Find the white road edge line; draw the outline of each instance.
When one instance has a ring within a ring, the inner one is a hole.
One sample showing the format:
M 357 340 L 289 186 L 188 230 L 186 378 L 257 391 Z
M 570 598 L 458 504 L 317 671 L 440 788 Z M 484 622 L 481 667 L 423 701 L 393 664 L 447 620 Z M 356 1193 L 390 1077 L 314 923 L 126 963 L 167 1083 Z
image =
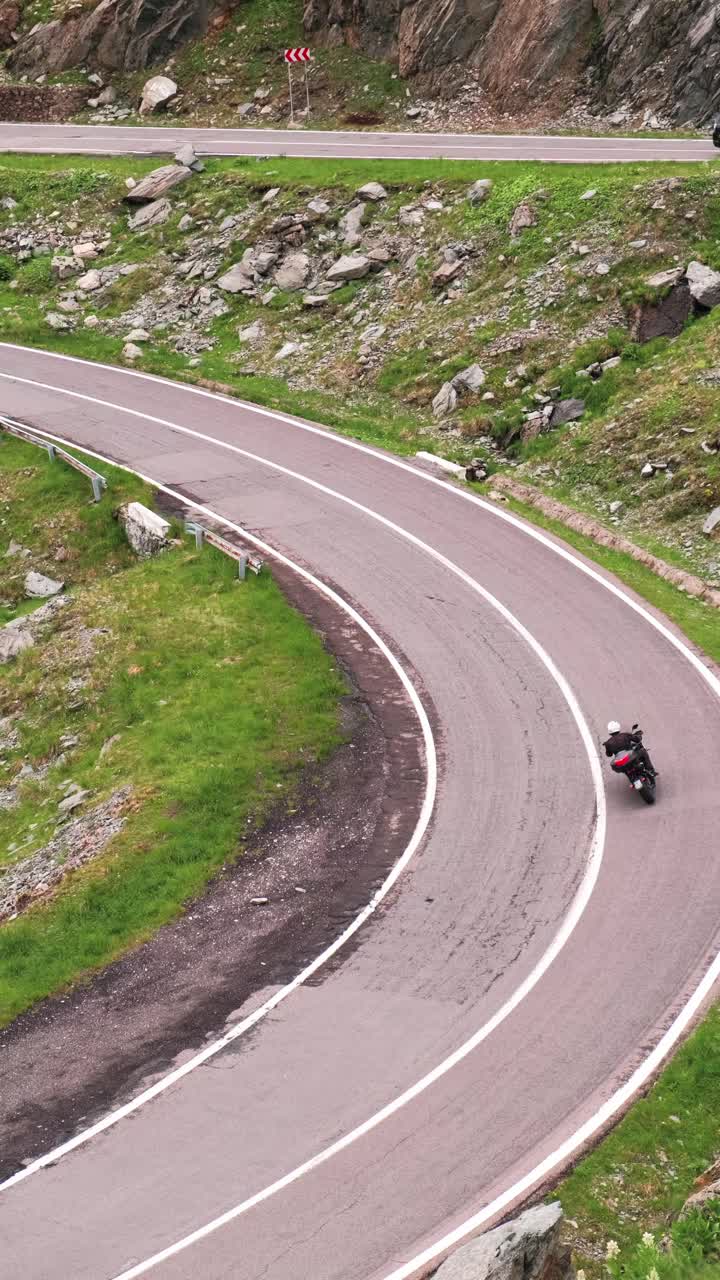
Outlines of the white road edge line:
M 412 1259 L 386 1275 L 383 1280 L 419 1280 L 426 1275 L 429 1267 L 440 1262 L 447 1253 L 464 1240 L 478 1233 L 481 1228 L 539 1185 L 577 1153 L 621 1111 L 645 1086 L 675 1047 L 720 978 L 720 956 L 718 954 L 693 994 L 656 1046 L 623 1086 L 619 1089 L 576 1131 L 540 1163 L 510 1187 L 452 1231 L 431 1245 Z M 127 1272 L 126 1280 L 133 1273 Z
M 88 449 L 81 449 L 84 454 L 135 475 L 190 508 L 217 521 L 302 577 L 339 607 L 361 627 L 380 650 L 403 684 L 420 723 L 425 749 L 426 785 L 422 808 L 409 844 L 371 900 L 340 936 L 288 984 L 247 1017 L 180 1067 L 170 1072 L 152 1086 L 75 1137 L 36 1160 L 0 1184 L 0 1190 L 7 1189 L 76 1148 L 140 1107 L 216 1054 L 257 1023 L 331 958 L 370 917 L 404 871 L 423 839 L 433 812 L 437 790 L 437 751 L 428 714 L 407 672 L 385 642 L 357 610 L 320 579 L 239 525 L 147 476 Z M 34 429 L 37 434 L 61 444 L 80 449 L 71 441 Z
M 525 641 L 546 668 L 560 690 L 575 721 L 589 761 L 596 799 L 595 825 L 582 881 L 565 919 L 549 948 L 528 977 L 495 1015 L 464 1045 L 419 1082 L 390 1104 L 380 1116 L 389 1115 L 426 1088 L 469 1053 L 512 1013 L 548 969 L 573 932 L 592 894 L 600 871 L 606 834 L 606 807 L 602 771 L 593 739 L 574 694 L 565 678 L 539 643 L 502 603 L 449 559 L 385 517 L 321 484 L 277 464 L 222 441 L 215 441 L 220 446 L 291 476 L 361 511 L 398 534 L 441 563 L 492 606 Z M 156 1096 L 223 1048 L 255 1023 L 317 970 L 360 926 L 371 912 L 367 908 L 330 949 L 262 1008 L 192 1059 L 120 1108 L 64 1144 L 29 1164 L 0 1186 L 0 1191 L 12 1186 L 76 1148 Z M 67 396 L 93 402 L 185 434 L 200 435 L 191 430 L 144 413 L 61 388 L 54 388 L 12 375 L 0 374 L 0 378 L 41 386 Z M 372 911 L 401 873 L 394 870 L 373 900 Z M 333 1146 L 331 1154 L 354 1141 L 366 1131 L 363 1126 Z M 39 435 L 65 445 L 74 443 L 34 427 Z M 87 455 L 109 462 L 106 457 L 75 443 Z M 267 545 L 243 529 L 241 533 L 262 548 Z M 187 501 L 166 486 L 158 485 L 163 491 Z M 374 1117 L 366 1123 L 371 1129 L 381 1120 Z M 195 509 L 213 514 L 198 504 L 192 503 Z M 291 1182 L 300 1174 L 296 1173 L 287 1176 Z M 330 1157 L 326 1155 L 315 1158 L 320 1162 Z M 238 528 L 223 518 L 226 526 Z
M 425 1076 L 352 1131 L 274 1183 L 186 1237 L 119 1275 L 115 1280 L 132 1280 L 207 1236 L 320 1166 L 382 1123 L 441 1078 L 479 1046 L 514 1011 L 545 974 L 571 937 L 592 895 L 601 868 L 606 829 L 606 809 L 602 772 L 592 736 L 571 688 L 542 647 L 506 607 L 460 569 L 430 547 L 425 548 L 483 596 L 529 644 L 558 685 L 577 724 L 589 761 L 596 792 L 596 820 L 583 878 L 567 914 L 552 943 L 525 980 L 499 1010 L 475 1034 Z M 39 1169 L 51 1163 L 135 1110 L 225 1047 L 284 999 L 334 954 L 363 924 L 400 875 L 412 855 L 406 850 L 372 901 L 328 950 L 262 1007 L 218 1041 L 121 1108 L 0 1184 L 0 1191 L 18 1183 Z M 216 519 L 305 577 L 348 611 L 382 648 L 410 692 L 415 693 L 416 709 L 433 740 L 427 716 L 414 688 L 393 655 L 359 614 L 317 578 L 238 525 L 146 476 L 140 478 L 194 509 Z M 44 438 L 72 447 L 98 460 L 117 466 L 107 457 L 50 432 L 32 428 Z M 368 509 L 369 513 L 423 548 L 426 544 Z M 431 803 L 421 834 L 416 830 L 410 849 L 414 852 L 428 824 L 432 809 Z M 159 423 L 159 419 L 127 409 L 122 411 Z M 120 469 L 139 474 L 132 468 L 120 465 Z M 353 501 L 336 494 L 343 502 Z M 331 494 L 326 486 L 316 486 Z
M 690 662 L 720 699 L 720 681 L 691 649 L 665 625 L 619 587 L 565 548 L 525 522 L 468 492 L 447 485 L 444 481 L 421 472 L 400 460 L 311 424 L 244 403 L 245 408 L 271 418 L 279 418 L 299 429 L 307 430 L 333 440 L 339 445 L 358 449 L 408 471 L 427 482 L 439 484 L 460 498 L 470 501 L 539 541 L 613 594 L 644 619 Z M 566 1157 L 565 1150 L 573 1151 L 604 1124 L 604 1112 L 609 1111 L 608 1119 L 615 1114 L 648 1078 L 677 1042 L 720 975 L 719 955 L 666 1034 L 624 1088 L 618 1091 L 608 1103 L 548 1159 L 552 1169 Z M 489 1206 L 453 1233 L 387 1279 L 396 1280 L 413 1275 L 426 1258 L 431 1261 L 454 1242 L 470 1234 L 503 1207 L 498 1201 L 494 1201 L 495 1208 Z M 176 1253 L 230 1219 L 225 1214 L 221 1219 L 170 1248 Z M 512 1199 L 519 1194 L 522 1185 L 532 1186 L 544 1176 L 543 1171 L 546 1161 L 512 1189 Z M 238 401 L 196 388 L 183 388 L 206 397 L 237 405 Z M 130 375 L 178 387 L 168 380 L 134 371 Z M 59 355 L 54 357 L 87 367 L 93 364 L 76 357 Z M 170 1254 L 165 1253 L 140 1265 L 145 1271 Z M 144 1272 L 136 1270 L 116 1279 L 127 1280 Z M 1 344 L 26 353 L 33 350 L 14 344 Z M 114 374 L 123 373 L 114 366 L 102 365 Z M 230 1214 L 236 1217 L 241 1206 L 237 1206 Z M 510 1203 L 505 1194 L 503 1204 Z M 33 382 L 28 379 L 16 379 L 20 381 Z

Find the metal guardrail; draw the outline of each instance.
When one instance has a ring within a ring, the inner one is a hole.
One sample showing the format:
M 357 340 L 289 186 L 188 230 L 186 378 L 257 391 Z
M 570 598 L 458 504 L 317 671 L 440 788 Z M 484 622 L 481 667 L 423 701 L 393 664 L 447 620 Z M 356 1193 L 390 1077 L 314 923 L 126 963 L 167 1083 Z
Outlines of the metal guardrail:
M 59 446 L 48 440 L 25 425 L 0 414 L 0 429 L 5 431 L 27 442 L 45 449 L 51 461 L 60 458 L 73 468 L 87 477 L 91 481 L 94 501 L 100 501 L 107 483 L 105 477 L 91 468 Z
M 248 569 L 257 575 L 261 572 L 264 562 L 260 557 L 244 548 L 235 545 L 195 521 L 185 520 L 185 531 L 195 536 L 196 548 L 201 549 L 205 542 L 217 548 L 224 554 L 238 562 L 238 575 L 240 580 L 244 580 Z

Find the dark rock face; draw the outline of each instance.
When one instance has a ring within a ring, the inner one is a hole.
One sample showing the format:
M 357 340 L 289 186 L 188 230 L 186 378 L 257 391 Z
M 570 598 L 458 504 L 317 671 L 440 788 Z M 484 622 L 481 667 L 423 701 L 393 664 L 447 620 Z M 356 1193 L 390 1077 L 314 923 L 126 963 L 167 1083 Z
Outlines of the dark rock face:
M 21 14 L 19 4 L 14 0 L 0 0 L 0 49 L 10 48 L 13 43 L 13 34 L 19 25 Z
M 637 307 L 631 319 L 631 335 L 633 340 L 644 343 L 663 336 L 676 337 L 681 333 L 694 310 L 693 299 L 687 284 L 678 284 L 672 288 L 666 297 L 657 302 L 646 302 Z
M 647 102 L 678 120 L 704 120 L 720 107 L 720 7 L 710 0 L 684 0 L 680 5 L 673 0 L 596 0 L 605 31 L 600 56 L 600 67 L 606 99 L 612 103 L 622 100 Z
M 502 98 L 526 94 L 539 97 L 555 91 L 558 82 L 577 84 L 579 73 L 589 66 L 593 70 L 595 98 L 611 108 L 624 101 L 633 106 L 651 107 L 677 120 L 705 121 L 720 104 L 720 6 L 711 0 L 587 0 L 433 0 L 305 0 L 305 23 L 308 37 L 322 43 L 348 43 L 362 48 L 372 55 L 397 59 L 402 76 L 435 71 L 461 61 L 477 67 L 483 87 Z
M 134 70 L 162 60 L 187 40 L 203 36 L 207 31 L 212 0 L 102 0 L 92 12 L 75 14 L 66 19 L 44 24 L 17 44 L 9 64 L 14 73 L 36 74 L 40 72 L 54 73 L 82 64 L 92 65 L 104 70 Z

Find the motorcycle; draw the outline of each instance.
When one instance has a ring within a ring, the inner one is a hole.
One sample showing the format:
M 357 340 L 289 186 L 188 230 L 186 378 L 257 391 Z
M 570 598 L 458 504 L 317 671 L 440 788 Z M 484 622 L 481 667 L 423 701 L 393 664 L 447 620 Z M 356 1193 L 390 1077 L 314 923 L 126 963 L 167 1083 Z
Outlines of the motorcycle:
M 715 119 L 713 124 L 712 137 L 713 144 L 716 148 L 720 148 L 720 117 Z
M 655 803 L 656 795 L 656 779 L 648 771 L 646 766 L 639 757 L 637 749 L 633 748 L 616 753 L 611 762 L 613 772 L 621 774 L 627 777 L 631 787 L 640 794 L 646 804 L 651 805 Z M 637 742 L 638 747 L 642 746 L 643 731 L 637 725 L 633 725 L 631 731 Z

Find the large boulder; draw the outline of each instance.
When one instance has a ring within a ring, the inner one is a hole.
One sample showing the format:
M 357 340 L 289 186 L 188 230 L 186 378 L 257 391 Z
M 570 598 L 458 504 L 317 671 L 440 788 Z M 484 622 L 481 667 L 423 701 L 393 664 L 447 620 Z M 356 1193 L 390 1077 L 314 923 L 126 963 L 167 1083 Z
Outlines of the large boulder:
M 457 406 L 458 400 L 458 394 L 451 382 L 445 382 L 433 400 L 432 404 L 433 414 L 436 419 L 441 419 L 448 416 L 454 412 Z
M 255 284 L 251 266 L 243 262 L 237 262 L 217 280 L 218 288 L 233 294 L 254 292 Z
M 54 580 L 36 571 L 31 571 L 25 576 L 24 587 L 26 596 L 30 598 L 48 598 L 58 594 L 64 589 L 64 582 Z
M 697 261 L 693 261 L 687 266 L 686 276 L 691 295 L 698 305 L 707 309 L 712 309 L 720 304 L 720 273 Z
M 379 202 L 387 199 L 387 190 L 378 182 L 372 181 L 367 183 L 357 190 L 356 194 L 362 200 L 368 200 L 374 202 Z
M 645 302 L 635 307 L 630 316 L 630 329 L 633 340 L 643 343 L 651 341 L 658 337 L 676 337 L 681 333 L 694 310 L 694 300 L 687 284 L 681 283 L 671 288 L 667 296 L 656 302 Z
M 73 5 L 61 19 L 36 25 L 18 43 L 11 57 L 12 71 L 33 76 L 41 72 L 54 73 L 82 65 L 91 65 L 107 71 L 119 70 L 134 71 L 153 64 L 164 63 L 172 53 L 187 41 L 201 37 L 208 31 L 211 7 L 209 0 L 108 0 L 101 0 L 90 12 L 86 5 Z
M 141 558 L 148 558 L 167 548 L 170 523 L 138 502 L 132 502 L 121 507 L 118 512 L 118 518 L 124 529 L 129 543 L 134 552 Z
M 6 663 L 34 645 L 33 635 L 26 629 L 15 628 L 9 624 L 0 629 L 0 664 Z
M 528 1210 L 517 1218 L 486 1233 L 456 1251 L 437 1271 L 435 1280 L 574 1280 L 575 1274 L 571 1261 L 570 1250 L 561 1244 L 560 1235 L 563 1216 L 561 1205 L 557 1202 L 547 1205 L 539 1205 Z
M 149 203 L 164 197 L 173 187 L 185 181 L 192 176 L 191 170 L 184 166 L 173 164 L 159 167 L 143 178 L 128 190 L 124 198 L 127 203 Z
M 167 105 L 177 94 L 177 84 L 167 76 L 157 75 L 149 79 L 144 85 L 139 109 L 141 115 L 150 114 Z
M 362 278 L 369 273 L 371 266 L 370 259 L 362 255 L 347 255 L 340 258 L 326 273 L 326 278 L 330 281 L 344 282 Z
M 308 256 L 302 252 L 288 255 L 276 270 L 273 277 L 276 285 L 282 290 L 293 292 L 303 289 L 307 282 L 310 270 L 310 264 Z
M 367 208 L 366 204 L 359 202 L 351 207 L 340 220 L 340 227 L 344 234 L 344 246 L 351 249 L 357 247 L 360 243 L 362 238 L 360 229 L 365 219 Z
M 478 394 L 484 385 L 487 377 L 479 364 L 474 363 L 457 374 L 452 381 L 454 388 L 460 393 Z
M 131 230 L 146 230 L 154 226 L 160 225 L 166 222 L 170 216 L 172 209 L 170 201 L 165 198 L 161 198 L 143 206 L 128 219 L 128 225 Z

